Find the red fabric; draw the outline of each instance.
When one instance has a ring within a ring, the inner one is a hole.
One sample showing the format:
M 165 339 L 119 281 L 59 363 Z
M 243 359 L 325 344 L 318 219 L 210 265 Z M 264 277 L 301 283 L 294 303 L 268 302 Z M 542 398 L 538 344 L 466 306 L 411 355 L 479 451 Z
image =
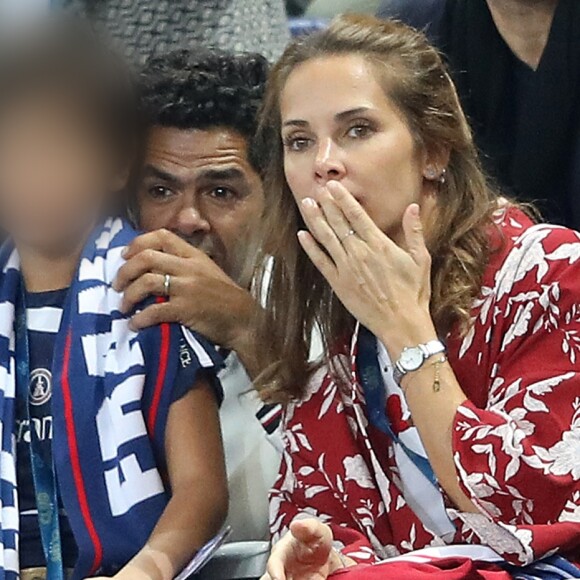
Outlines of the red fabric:
M 447 510 L 458 531 L 453 543 L 488 545 L 513 564 L 525 565 L 552 552 L 567 553 L 580 562 L 580 248 L 580 234 L 564 228 L 533 224 L 521 211 L 512 208 L 497 218 L 504 245 L 492 258 L 473 309 L 474 324 L 465 338 L 452 333 L 448 341 L 448 358 L 469 401 L 458 410 L 452 432 L 457 475 L 464 491 L 482 511 L 477 515 Z M 322 368 L 311 380 L 304 400 L 289 406 L 285 414 L 285 451 L 279 477 L 271 497 L 271 529 L 275 540 L 282 535 L 297 514 L 309 514 L 331 524 L 336 540 L 344 546 L 343 553 L 362 563 L 373 562 L 429 546 L 441 546 L 444 542 L 422 524 L 403 497 L 391 443 L 383 434 L 369 430 L 364 399 L 355 379 L 351 391 L 343 392 Z M 387 411 L 397 430 L 409 425 L 397 402 L 388 400 Z M 346 366 L 355 364 L 352 352 L 343 355 Z
M 493 564 L 482 562 L 474 562 L 463 559 L 453 559 L 449 558 L 427 563 L 401 562 L 373 565 L 362 565 L 334 573 L 331 578 L 338 580 L 398 580 L 402 579 L 409 580 L 507 580 L 511 578 L 510 574 Z

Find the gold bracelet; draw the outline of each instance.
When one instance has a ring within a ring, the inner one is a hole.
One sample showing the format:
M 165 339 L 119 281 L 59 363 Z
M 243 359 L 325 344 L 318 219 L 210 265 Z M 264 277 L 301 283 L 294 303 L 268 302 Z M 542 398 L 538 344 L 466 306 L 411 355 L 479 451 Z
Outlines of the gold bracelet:
M 441 365 L 447 362 L 447 357 L 444 355 L 432 363 L 432 365 L 434 368 L 434 373 L 433 392 L 439 392 L 441 388 L 440 375 L 440 369 Z
M 441 389 L 440 370 L 440 366 L 445 363 L 446 363 L 448 359 L 445 355 L 443 355 L 431 363 L 428 367 L 434 367 L 434 379 L 432 387 L 433 392 L 439 392 Z M 406 387 L 400 386 L 406 396 L 409 385 L 408 384 Z M 427 367 L 424 366 L 413 373 L 418 374 Z

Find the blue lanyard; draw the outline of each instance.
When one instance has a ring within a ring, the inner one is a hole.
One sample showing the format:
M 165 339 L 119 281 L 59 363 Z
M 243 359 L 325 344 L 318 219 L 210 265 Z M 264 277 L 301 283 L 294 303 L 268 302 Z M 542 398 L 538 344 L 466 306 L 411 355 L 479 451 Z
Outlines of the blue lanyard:
M 53 460 L 48 464 L 41 451 L 37 432 L 31 420 L 29 397 L 30 367 L 28 335 L 24 294 L 21 290 L 19 304 L 17 304 L 16 329 L 16 365 L 17 373 L 16 388 L 18 397 L 26 407 L 26 416 L 29 423 L 31 464 L 42 544 L 47 566 L 47 580 L 64 580 L 59 519 L 59 506 L 55 470 Z
M 412 450 L 402 442 L 392 429 L 386 411 L 386 393 L 382 373 L 378 359 L 377 340 L 369 330 L 361 326 L 358 341 L 357 368 L 359 380 L 364 392 L 370 423 L 385 434 L 395 443 L 399 444 L 408 457 L 430 482 L 437 488 L 439 487 L 435 474 L 428 459 Z

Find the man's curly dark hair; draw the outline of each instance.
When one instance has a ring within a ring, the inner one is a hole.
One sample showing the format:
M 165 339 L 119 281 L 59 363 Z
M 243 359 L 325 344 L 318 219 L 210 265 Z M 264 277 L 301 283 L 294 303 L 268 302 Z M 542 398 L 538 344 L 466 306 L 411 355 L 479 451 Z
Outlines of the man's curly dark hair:
M 248 140 L 250 162 L 260 174 L 263 166 L 255 142 L 256 129 L 268 74 L 268 61 L 262 56 L 254 53 L 236 54 L 216 49 L 193 48 L 173 51 L 163 55 L 153 55 L 140 72 L 140 89 L 142 106 L 147 126 L 158 126 L 185 129 L 207 130 L 216 127 L 225 127 L 235 130 Z

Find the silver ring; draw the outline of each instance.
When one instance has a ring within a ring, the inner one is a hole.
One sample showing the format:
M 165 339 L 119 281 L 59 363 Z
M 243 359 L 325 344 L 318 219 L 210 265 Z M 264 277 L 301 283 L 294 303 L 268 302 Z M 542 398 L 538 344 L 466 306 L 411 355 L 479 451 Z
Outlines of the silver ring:
M 171 280 L 171 276 L 169 274 L 165 274 L 164 279 L 163 285 L 164 295 L 165 297 L 169 297 L 170 295 Z
M 353 235 L 357 235 L 355 231 L 351 229 L 341 238 L 339 238 L 339 241 L 342 243 L 349 237 Z

